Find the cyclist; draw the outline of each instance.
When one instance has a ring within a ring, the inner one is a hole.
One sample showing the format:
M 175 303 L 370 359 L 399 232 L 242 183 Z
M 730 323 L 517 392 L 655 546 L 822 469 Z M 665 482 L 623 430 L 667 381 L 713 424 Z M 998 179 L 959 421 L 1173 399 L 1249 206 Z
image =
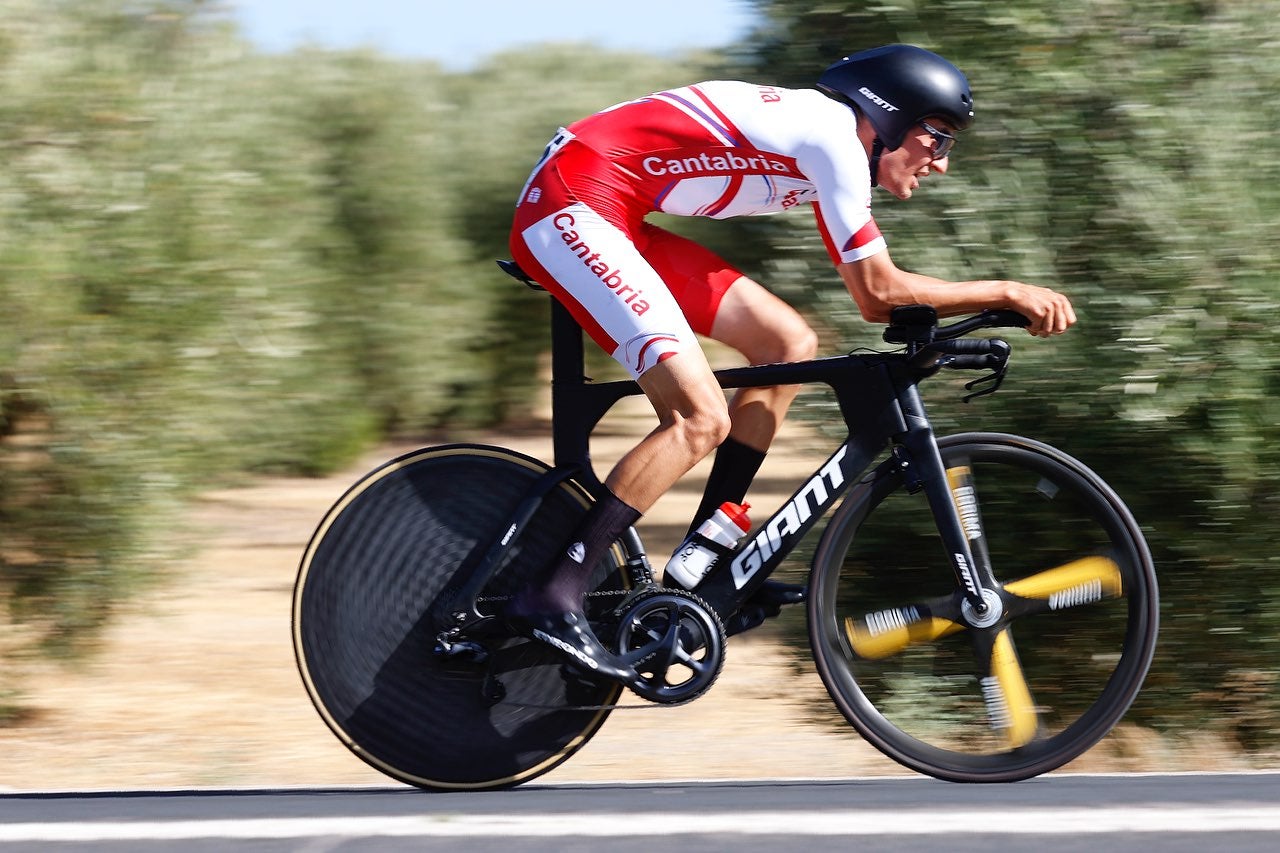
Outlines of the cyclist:
M 790 89 L 732 81 L 711 81 L 660 92 L 604 110 L 560 130 L 548 146 L 517 200 L 510 250 L 521 267 L 562 302 L 593 339 L 633 375 L 655 408 L 659 425 L 618 462 L 605 481 L 606 490 L 570 537 L 562 555 L 509 604 L 506 615 L 515 631 L 542 641 L 597 673 L 630 682 L 636 672 L 598 643 L 581 613 L 588 575 L 616 539 L 703 457 L 718 450 L 695 525 L 724 501 L 742 501 L 797 390 L 793 385 L 740 391 L 727 404 L 694 334 L 702 334 L 736 349 L 752 364 L 808 359 L 816 354 L 817 336 L 797 311 L 705 248 L 644 221 L 649 212 L 718 218 L 779 212 L 810 202 L 836 270 L 866 320 L 884 323 L 895 305 L 928 303 L 944 316 L 993 308 L 1015 309 L 1030 318 L 1029 332 L 1043 337 L 1064 332 L 1076 320 L 1068 298 L 1049 289 L 1014 281 L 950 282 L 902 270 L 892 261 L 870 211 L 872 187 L 879 186 L 901 200 L 909 199 L 927 175 L 947 173 L 955 136 L 973 121 L 972 97 L 966 76 L 947 60 L 918 46 L 890 45 L 849 55 L 824 70 L 813 89 Z M 759 593 L 759 608 L 776 614 L 778 602 L 801 600 L 803 594 L 776 584 Z

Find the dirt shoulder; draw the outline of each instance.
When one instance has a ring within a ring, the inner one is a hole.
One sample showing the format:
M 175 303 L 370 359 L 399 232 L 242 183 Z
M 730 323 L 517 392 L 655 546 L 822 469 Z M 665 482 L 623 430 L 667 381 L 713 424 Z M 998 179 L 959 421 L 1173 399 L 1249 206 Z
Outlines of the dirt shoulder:
M 105 635 L 101 653 L 72 670 L 43 664 L 27 681 L 31 719 L 0 731 L 0 748 L 5 756 L 0 789 L 22 790 L 360 785 L 390 782 L 341 747 L 310 705 L 294 665 L 289 621 L 292 587 L 300 554 L 322 514 L 357 476 L 403 448 L 385 447 L 338 475 L 321 479 L 272 478 L 204 495 L 186 516 L 182 535 L 198 543 L 191 555 L 174 566 L 169 581 L 130 605 Z M 776 629 L 768 626 L 730 641 L 725 672 L 709 694 L 684 707 L 617 710 L 586 748 L 545 780 L 582 781 L 816 777 L 825 778 L 904 773 L 851 733 L 814 713 L 826 696 L 811 663 L 781 643 Z M 1123 731 L 1076 764 L 1073 769 L 1192 769 L 1244 766 L 1207 742 L 1173 751 L 1146 733 Z M 640 528 L 653 555 L 670 551 L 692 512 L 706 463 L 647 517 Z M 787 498 L 791 470 L 812 470 L 819 457 L 799 433 L 784 433 L 751 498 L 766 507 Z M 603 468 L 649 423 L 643 409 L 625 408 L 603 425 L 593 452 Z M 466 436 L 549 458 L 545 429 L 521 434 Z

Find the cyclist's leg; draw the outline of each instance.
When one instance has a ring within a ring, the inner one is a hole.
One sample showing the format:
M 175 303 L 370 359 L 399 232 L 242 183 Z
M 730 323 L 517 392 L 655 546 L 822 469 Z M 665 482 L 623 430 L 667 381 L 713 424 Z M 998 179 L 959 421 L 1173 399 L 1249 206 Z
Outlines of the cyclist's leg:
M 815 356 L 818 338 L 799 313 L 711 251 L 686 239 L 647 223 L 641 229 L 637 243 L 671 289 L 694 330 L 736 349 L 753 364 L 806 360 Z M 742 502 L 799 387 L 778 386 L 739 390 L 730 405 L 731 433 L 718 449 L 701 504 L 692 521 L 691 530 L 724 501 Z
M 591 633 L 581 609 L 587 568 L 594 565 L 613 541 L 684 473 L 722 441 L 729 425 L 724 397 L 676 300 L 633 242 L 628 220 L 600 190 L 599 181 L 586 187 L 599 210 L 580 201 L 573 185 L 593 168 L 590 155 L 567 148 L 557 159 L 579 156 L 582 162 L 552 163 L 518 205 L 511 247 L 519 264 L 561 301 L 596 342 L 637 378 L 659 415 L 659 426 L 621 460 L 605 482 L 610 492 L 570 537 L 562 556 L 543 576 L 545 582 L 518 595 L 508 613 L 515 628 L 552 646 L 599 673 L 629 681 L 628 668 L 603 648 Z
M 749 278 L 740 276 L 721 299 L 709 336 L 741 352 L 752 365 L 806 360 L 814 357 L 817 347 L 816 335 L 797 311 Z M 708 516 L 724 501 L 742 502 L 800 386 L 791 385 L 741 389 L 734 395 L 729 408 L 732 424 L 730 435 L 717 451 L 702 501 L 694 517 L 695 525 Z
M 817 336 L 797 311 L 706 248 L 648 223 L 642 227 L 637 243 L 671 289 L 694 330 L 738 350 L 752 365 L 811 359 L 817 351 Z M 797 392 L 798 385 L 739 389 L 729 407 L 732 431 L 719 446 L 698 508 L 691 520 L 688 535 L 724 501 L 742 503 Z M 767 581 L 753 597 L 751 603 L 725 625 L 730 635 L 760 625 L 766 617 L 779 615 L 782 605 L 801 603 L 807 595 L 803 587 Z
M 723 439 L 729 424 L 723 396 L 700 350 L 692 349 L 661 361 L 637 378 L 659 414 L 660 423 L 641 443 L 620 460 L 605 481 L 608 490 L 573 532 L 557 560 L 549 566 L 538 585 L 520 592 L 507 611 L 509 621 L 518 631 L 552 645 L 595 672 L 629 683 L 638 676 L 598 642 L 583 613 L 583 602 L 592 568 L 603 558 L 608 547 L 684 474 Z
M 817 336 L 807 322 L 795 309 L 754 281 L 744 276 L 736 280 L 721 300 L 710 333 L 712 338 L 736 349 L 752 364 L 762 364 L 808 360 L 816 355 L 818 343 Z M 730 436 L 745 445 L 762 451 L 768 449 L 800 387 L 789 385 L 740 389 L 729 406 L 733 423 Z
M 606 485 L 617 494 L 626 496 L 645 512 L 686 473 L 721 443 L 730 428 L 725 398 L 700 348 L 691 348 L 654 366 L 637 378 L 659 417 L 659 425 L 620 460 L 606 479 Z
M 558 562 L 550 567 L 540 587 L 523 591 L 514 604 L 517 614 L 579 611 L 591 568 L 603 558 L 608 548 L 683 475 L 719 444 L 729 427 L 723 394 L 699 349 L 692 349 L 663 360 L 637 378 L 658 414 L 660 424 L 635 447 L 621 458 L 605 480 L 606 491 L 572 533 Z

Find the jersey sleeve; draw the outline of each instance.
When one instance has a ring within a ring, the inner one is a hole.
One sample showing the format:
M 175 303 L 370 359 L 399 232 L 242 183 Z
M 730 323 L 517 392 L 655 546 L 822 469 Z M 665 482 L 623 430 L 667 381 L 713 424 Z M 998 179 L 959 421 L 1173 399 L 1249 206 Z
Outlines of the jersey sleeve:
M 887 244 L 873 218 L 868 214 L 866 223 L 842 243 L 838 242 L 826 224 L 820 202 L 814 202 L 813 206 L 819 230 L 833 264 L 859 261 L 878 253 L 887 249 Z
M 856 121 L 850 110 L 847 122 L 823 122 L 813 130 L 798 157 L 796 162 L 816 187 L 818 197 L 814 207 L 819 229 L 834 264 L 862 260 L 887 249 L 887 244 L 871 214 L 871 190 L 868 161 L 856 135 Z

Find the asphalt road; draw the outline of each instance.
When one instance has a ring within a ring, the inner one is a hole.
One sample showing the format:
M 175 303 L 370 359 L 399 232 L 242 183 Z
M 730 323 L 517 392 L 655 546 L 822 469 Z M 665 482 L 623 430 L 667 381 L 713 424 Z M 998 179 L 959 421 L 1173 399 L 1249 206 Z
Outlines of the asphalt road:
M 225 850 L 310 853 L 463 849 L 470 851 L 652 851 L 656 849 L 762 851 L 798 844 L 806 850 L 905 850 L 1170 851 L 1280 851 L 1280 773 L 1154 775 L 1057 775 L 1009 785 L 958 785 L 920 778 L 648 784 L 532 785 L 509 791 L 477 793 L 429 793 L 407 788 L 81 792 L 22 793 L 0 796 L 0 850 L 212 853 Z

